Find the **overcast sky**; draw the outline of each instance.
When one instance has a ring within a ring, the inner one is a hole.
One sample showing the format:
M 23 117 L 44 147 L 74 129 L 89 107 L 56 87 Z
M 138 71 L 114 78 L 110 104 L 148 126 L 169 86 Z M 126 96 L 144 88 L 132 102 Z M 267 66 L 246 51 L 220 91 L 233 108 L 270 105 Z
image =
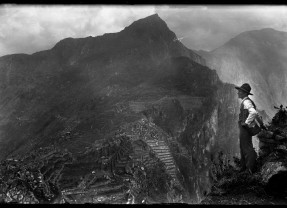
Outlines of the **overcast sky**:
M 184 37 L 181 42 L 189 48 L 196 50 L 212 50 L 222 45 L 230 39 L 242 32 L 250 30 L 265 28 L 272 28 L 278 30 L 287 32 L 287 6 L 264 6 L 260 5 L 254 6 L 202 6 L 198 5 L 170 6 L 155 6 L 151 5 L 139 6 L 117 6 L 95 5 L 86 5 L 58 6 L 48 5 L 44 6 L 40 5 L 0 5 L 0 56 L 16 53 L 25 53 L 30 54 L 38 51 L 50 49 L 59 41 L 67 37 L 77 38 L 91 36 L 98 36 L 105 33 L 118 32 L 136 20 L 157 13 L 167 24 L 172 31 L 176 34 L 178 38 Z

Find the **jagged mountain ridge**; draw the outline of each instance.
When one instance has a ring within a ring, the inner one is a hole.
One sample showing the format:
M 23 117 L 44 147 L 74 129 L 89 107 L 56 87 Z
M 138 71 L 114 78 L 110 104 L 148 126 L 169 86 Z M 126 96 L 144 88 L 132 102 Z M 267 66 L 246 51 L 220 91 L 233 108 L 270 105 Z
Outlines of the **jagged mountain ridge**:
M 126 87 L 137 85 L 143 81 L 153 76 L 151 61 L 158 66 L 158 60 L 163 60 L 169 57 L 176 56 L 189 55 L 192 53 L 179 42 L 172 41 L 175 36 L 167 27 L 165 23 L 156 14 L 142 21 L 144 31 L 139 32 L 142 34 L 151 34 L 152 33 L 147 26 L 150 19 L 154 19 L 155 25 L 154 29 L 164 28 L 167 43 L 160 36 L 155 36 L 155 44 L 150 44 L 151 48 L 146 47 L 146 39 L 150 37 L 149 35 L 145 38 L 140 37 L 137 30 L 137 24 L 133 24 L 118 34 L 107 34 L 101 37 L 81 39 L 73 39 L 69 38 L 61 41 L 51 50 L 36 53 L 32 55 L 12 55 L 1 58 L 1 73 L 2 95 L 9 100 L 10 96 L 16 98 L 20 93 L 25 105 L 26 100 L 39 98 L 38 100 L 44 99 L 58 93 L 55 97 L 80 91 L 83 86 L 79 84 L 92 76 L 93 82 L 89 84 L 93 86 L 92 92 L 85 93 L 98 93 L 97 89 L 107 87 L 112 84 L 116 85 L 117 81 Z M 49 106 L 58 105 L 53 100 L 49 100 Z M 23 117 L 18 117 L 20 121 L 27 119 L 24 114 Z M 3 111 L 4 115 L 9 116 L 9 110 Z M 96 67 L 97 73 L 94 72 L 95 68 L 90 67 L 93 63 Z M 42 103 L 44 107 L 48 103 Z M 170 48 L 165 46 L 169 43 Z M 89 52 L 85 53 L 85 51 L 92 51 L 91 54 Z M 33 77 L 28 75 L 34 73 Z M 116 50 L 121 50 L 120 54 Z M 67 87 L 66 84 L 72 85 Z M 50 91 L 45 89 L 50 88 Z M 103 94 L 106 92 L 99 92 Z M 129 29 L 135 27 L 135 29 Z M 177 50 L 172 49 L 177 48 Z
M 80 184 L 92 183 L 94 179 L 89 180 L 92 170 L 101 177 L 115 177 L 118 173 L 121 179 L 130 165 L 125 155 L 129 153 L 122 149 L 116 138 L 123 134 L 132 139 L 131 131 L 135 135 L 134 142 L 141 142 L 148 146 L 162 142 L 165 144 L 163 153 L 169 155 L 167 160 L 158 155 L 158 149 L 153 150 L 155 157 L 149 156 L 148 151 L 136 157 L 150 158 L 150 160 L 140 159 L 139 164 L 143 163 L 146 168 L 156 158 L 166 167 L 165 173 L 175 180 L 178 189 L 182 189 L 175 195 L 183 195 L 182 200 L 186 202 L 199 202 L 209 189 L 208 174 L 210 157 L 218 135 L 224 136 L 218 128 L 218 120 L 226 116 L 235 117 L 235 111 L 221 114 L 224 105 L 234 102 L 235 92 L 225 94 L 226 86 L 221 84 L 215 72 L 201 65 L 202 59 L 186 48 L 178 41 L 174 41 L 176 36 L 156 14 L 137 21 L 119 33 L 109 34 L 93 38 L 63 39 L 50 50 L 39 52 L 32 55 L 19 54 L 0 57 L 1 89 L 1 124 L 0 128 L 1 138 L 1 159 L 13 156 L 21 158 L 31 153 L 31 158 L 38 157 L 37 149 L 46 148 L 52 155 L 55 148 L 69 153 L 73 159 L 72 165 L 56 160 L 57 165 L 49 162 L 43 173 L 47 180 L 63 191 L 67 189 L 80 192 L 85 186 Z M 118 155 L 116 160 L 110 160 L 107 156 L 115 151 Z M 225 144 L 235 146 L 235 134 Z M 168 201 L 165 194 L 158 192 L 164 197 L 156 200 Z M 155 126 L 152 130 L 146 126 Z M 86 158 L 82 163 L 80 157 Z M 145 141 L 147 136 L 151 141 Z M 223 100 L 217 101 L 220 96 Z M 142 136 L 140 132 L 145 132 Z M 175 199 L 171 197 L 171 202 Z
M 277 106 L 286 103 L 286 88 L 287 46 L 287 33 L 269 28 L 265 28 L 265 29 L 243 32 L 230 40 L 222 46 L 210 52 L 198 51 L 196 52 L 205 58 L 209 67 L 217 70 L 219 76 L 222 81 L 235 84 L 236 85 L 240 85 L 246 82 L 250 83 L 252 87 L 253 97 L 259 109 L 264 110 L 269 118 L 275 113 L 274 105 Z
M 146 18 L 138 20 L 118 33 L 110 33 L 95 37 L 81 38 L 75 39 L 71 38 L 67 38 L 57 43 L 53 49 L 58 51 L 60 57 L 62 56 L 66 58 L 69 63 L 85 61 L 87 59 L 105 60 L 105 55 L 108 51 L 110 57 L 117 58 L 119 52 L 128 54 L 133 53 L 140 49 L 141 53 L 149 53 L 155 60 L 158 56 L 167 58 L 169 57 L 184 56 L 189 57 L 193 60 L 203 65 L 204 60 L 198 55 L 191 50 L 185 47 L 180 41 L 176 41 L 176 35 L 168 28 L 166 23 L 156 14 Z M 76 60 L 72 59 L 77 56 Z M 102 43 L 106 40 L 105 44 Z M 162 52 L 159 54 L 156 52 Z M 102 57 L 98 57 L 99 54 Z

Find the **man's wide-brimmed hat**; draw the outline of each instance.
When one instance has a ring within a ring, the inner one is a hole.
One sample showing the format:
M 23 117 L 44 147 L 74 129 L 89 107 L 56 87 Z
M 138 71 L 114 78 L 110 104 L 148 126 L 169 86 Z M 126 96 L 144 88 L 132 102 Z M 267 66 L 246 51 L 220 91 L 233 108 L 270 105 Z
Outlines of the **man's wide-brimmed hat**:
M 234 87 L 238 90 L 241 90 L 249 94 L 249 95 L 253 95 L 254 94 L 250 93 L 251 89 L 250 85 L 248 83 L 244 83 L 241 87 Z

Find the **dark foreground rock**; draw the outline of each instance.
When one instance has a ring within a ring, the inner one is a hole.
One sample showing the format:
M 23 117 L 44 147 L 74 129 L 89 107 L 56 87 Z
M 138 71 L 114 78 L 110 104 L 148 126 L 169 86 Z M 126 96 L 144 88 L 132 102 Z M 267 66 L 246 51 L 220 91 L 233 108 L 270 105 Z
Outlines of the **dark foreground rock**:
M 258 134 L 260 150 L 259 152 L 259 156 L 261 164 L 260 172 L 262 177 L 262 182 L 267 188 L 270 194 L 277 195 L 287 196 L 287 113 L 285 109 L 281 104 L 280 108 L 275 107 L 279 110 L 278 111 L 268 126 L 266 131 L 263 131 Z
M 254 174 L 239 171 L 239 159 L 235 157 L 233 162 L 227 161 L 222 153 L 219 153 L 217 157 L 215 158 L 211 172 L 211 177 L 214 185 L 213 185 L 211 193 L 200 203 L 205 204 L 266 204 L 287 205 L 287 151 L 286 147 L 287 135 L 287 113 L 283 106 L 281 105 L 273 119 L 272 122 L 267 125 L 267 129 L 262 131 L 257 135 L 259 139 L 260 143 L 259 155 L 257 159 L 257 166 Z

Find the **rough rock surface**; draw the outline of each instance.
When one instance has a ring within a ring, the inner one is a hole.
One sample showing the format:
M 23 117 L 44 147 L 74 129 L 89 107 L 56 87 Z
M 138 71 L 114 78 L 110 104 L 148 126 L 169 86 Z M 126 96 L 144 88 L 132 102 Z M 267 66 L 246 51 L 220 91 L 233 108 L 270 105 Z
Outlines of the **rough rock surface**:
M 281 104 L 280 108 L 276 107 L 278 111 L 273 118 L 271 123 L 266 125 L 267 129 L 262 131 L 257 135 L 260 142 L 259 156 L 257 159 L 257 163 L 256 172 L 252 175 L 247 172 L 239 172 L 239 159 L 235 157 L 233 161 L 228 160 L 224 154 L 220 152 L 215 159 L 211 171 L 211 177 L 214 185 L 213 185 L 211 193 L 202 202 L 202 204 L 255 204 L 268 205 L 276 204 L 287 205 L 287 154 L 286 143 L 287 139 L 286 135 L 287 121 L 287 111 Z

